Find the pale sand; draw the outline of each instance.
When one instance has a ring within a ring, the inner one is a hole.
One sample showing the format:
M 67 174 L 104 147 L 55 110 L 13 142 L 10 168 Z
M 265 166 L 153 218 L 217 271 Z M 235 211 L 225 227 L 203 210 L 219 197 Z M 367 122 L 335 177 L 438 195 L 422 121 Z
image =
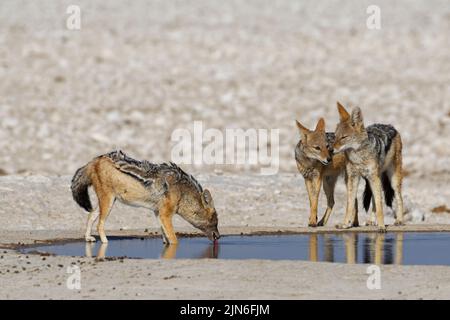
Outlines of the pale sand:
M 368 276 L 367 265 L 293 261 L 243 260 L 137 260 L 129 259 L 97 262 L 93 258 L 22 255 L 8 248 L 19 243 L 26 244 L 58 239 L 82 239 L 86 214 L 72 201 L 69 189 L 69 177 L 0 177 L 0 188 L 3 196 L 0 200 L 0 237 L 2 245 L 0 266 L 1 298 L 18 298 L 111 299 L 115 298 L 148 299 L 333 299 L 418 299 L 444 299 L 450 297 L 450 266 L 401 266 L 393 265 L 381 267 L 382 290 L 368 290 L 366 284 Z M 307 196 L 300 177 L 292 175 L 284 175 L 263 178 L 256 176 L 215 176 L 203 175 L 200 180 L 203 185 L 211 188 L 216 201 L 222 234 L 232 234 L 285 231 L 290 232 L 313 232 L 336 231 L 331 223 L 325 228 L 305 228 L 308 214 Z M 410 178 L 405 181 L 405 195 L 419 199 L 427 199 L 414 208 L 425 214 L 425 221 L 410 223 L 403 227 L 388 227 L 392 231 L 450 231 L 450 214 L 432 214 L 429 209 L 435 204 L 442 204 L 440 196 L 449 196 L 444 186 L 448 178 L 421 181 L 418 190 L 419 181 Z M 108 235 L 146 236 L 158 230 L 156 220 L 145 210 L 121 206 L 112 211 L 106 226 Z M 80 265 L 82 277 L 82 290 L 74 291 L 66 288 L 67 268 L 72 263 Z M 343 216 L 342 205 L 345 195 L 341 184 L 336 196 L 337 206 L 331 221 L 338 222 Z M 178 232 L 197 233 L 194 229 L 178 218 L 175 226 Z M 374 228 L 362 227 L 352 231 L 368 231 Z M 282 191 L 274 193 L 278 185 Z M 366 214 L 361 214 L 362 221 Z
M 381 30 L 368 30 L 366 9 L 373 1 L 350 0 L 333 2 L 322 0 L 181 1 L 177 2 L 136 0 L 131 3 L 118 0 L 99 1 L 81 0 L 82 26 L 80 31 L 65 30 L 66 9 L 71 1 L 28 1 L 2 0 L 0 5 L 0 168 L 11 174 L 27 171 L 36 174 L 70 174 L 93 157 L 120 147 L 135 157 L 159 162 L 170 160 L 171 134 L 175 128 L 191 129 L 194 120 L 202 120 L 205 128 L 280 129 L 280 172 L 296 172 L 292 151 L 300 137 L 294 123 L 296 118 L 310 128 L 323 116 L 330 131 L 334 130 L 338 120 L 336 101 L 363 108 L 366 123 L 387 122 L 397 127 L 403 136 L 405 169 L 417 175 L 450 170 L 450 89 L 450 54 L 450 7 L 447 0 L 390 1 L 380 0 L 375 3 L 381 7 Z M 243 171 L 241 166 L 219 167 L 223 171 Z M 213 168 L 194 168 L 201 173 Z

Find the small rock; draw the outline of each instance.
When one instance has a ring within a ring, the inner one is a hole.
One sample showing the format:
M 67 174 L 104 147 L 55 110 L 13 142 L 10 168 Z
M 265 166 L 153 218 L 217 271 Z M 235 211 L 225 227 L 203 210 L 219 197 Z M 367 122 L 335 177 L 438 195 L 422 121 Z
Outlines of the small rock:
M 64 76 L 58 75 L 54 77 L 54 82 L 58 83 L 62 83 L 66 81 L 64 80 L 66 80 Z

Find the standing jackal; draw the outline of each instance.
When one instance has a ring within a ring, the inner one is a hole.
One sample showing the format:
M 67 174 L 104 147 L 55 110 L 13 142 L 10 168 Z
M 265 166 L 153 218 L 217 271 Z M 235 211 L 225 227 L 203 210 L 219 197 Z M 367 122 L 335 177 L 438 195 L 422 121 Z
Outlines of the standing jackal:
M 164 243 L 177 244 L 177 238 L 172 225 L 172 217 L 176 213 L 197 228 L 204 232 L 210 240 L 215 240 L 220 237 L 217 226 L 218 220 L 212 197 L 207 189 L 203 190 L 200 184 L 190 175 L 173 163 L 154 164 L 147 161 L 138 161 L 131 158 L 120 151 L 115 151 L 95 158 L 76 172 L 72 180 L 71 188 L 74 200 L 83 208 L 89 212 L 85 237 L 86 241 L 96 241 L 91 235 L 91 230 L 95 220 L 99 217 L 97 228 L 102 242 L 107 243 L 104 227 L 105 222 L 116 199 L 126 204 L 148 208 L 154 211 L 161 224 Z M 93 210 L 87 188 L 92 185 L 98 198 L 99 208 L 98 212 Z
M 295 149 L 295 157 L 298 170 L 304 177 L 310 203 L 310 213 L 308 226 L 325 226 L 332 212 L 334 204 L 334 191 L 337 180 L 340 174 L 344 172 L 346 158 L 344 154 L 339 154 L 333 155 L 332 148 L 335 138 L 334 133 L 329 132 L 325 132 L 325 123 L 322 117 L 318 122 L 314 131 L 309 130 L 297 121 L 295 122 L 300 131 L 301 138 Z M 318 202 L 322 180 L 323 182 L 323 187 L 327 200 L 327 209 L 322 219 L 317 224 L 317 212 Z M 355 215 L 354 226 L 358 225 L 357 215 Z
M 402 178 L 402 143 L 400 135 L 392 125 L 376 124 L 366 127 L 364 126 L 362 113 L 359 107 L 354 108 L 351 116 L 338 101 L 337 105 L 340 117 L 340 121 L 336 128 L 334 148 L 335 153 L 344 152 L 347 158 L 346 171 L 348 177 L 347 182 L 347 210 L 342 228 L 349 228 L 355 214 L 353 207 L 357 194 L 358 185 L 361 175 L 368 183 L 364 197 L 364 204 L 367 211 L 373 193 L 372 208 L 375 212 L 379 231 L 385 232 L 382 196 L 383 188 L 385 193 L 385 201 L 390 206 L 392 202 L 392 189 L 395 196 L 397 206 L 395 225 L 403 224 L 403 204 L 401 192 Z M 367 224 L 374 224 L 373 218 Z

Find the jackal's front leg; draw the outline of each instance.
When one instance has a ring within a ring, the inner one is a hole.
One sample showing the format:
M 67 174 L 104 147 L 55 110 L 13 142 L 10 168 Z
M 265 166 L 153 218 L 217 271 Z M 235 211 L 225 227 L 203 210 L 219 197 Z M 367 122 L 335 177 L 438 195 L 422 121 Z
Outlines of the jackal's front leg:
M 332 212 L 335 203 L 334 198 L 334 191 L 337 179 L 337 176 L 327 176 L 323 181 L 323 188 L 326 195 L 327 201 L 327 208 L 325 213 L 321 220 L 319 221 L 318 226 L 325 226 Z
M 176 235 L 173 228 L 172 219 L 174 212 L 174 206 L 171 200 L 168 196 L 167 198 L 163 200 L 162 204 L 158 211 L 158 215 L 162 230 L 163 234 L 163 242 L 170 244 L 177 244 L 178 242 Z
M 318 203 L 320 191 L 321 181 L 321 176 L 319 175 L 310 179 L 305 179 L 305 183 L 307 188 L 310 204 L 310 214 L 309 219 L 308 226 L 312 227 L 316 227 L 317 225 L 317 217 Z
M 343 224 L 337 225 L 338 228 L 345 229 L 351 228 L 354 224 L 356 215 L 357 214 L 356 209 L 357 211 L 356 204 L 357 204 L 356 200 L 358 187 L 360 179 L 360 176 L 355 174 L 348 174 L 347 179 L 347 201 L 346 212 Z
M 369 214 L 369 216 L 366 222 L 366 226 L 375 226 L 376 224 L 376 208 L 375 199 L 372 194 L 372 198 L 371 200 L 372 206 L 371 210 Z

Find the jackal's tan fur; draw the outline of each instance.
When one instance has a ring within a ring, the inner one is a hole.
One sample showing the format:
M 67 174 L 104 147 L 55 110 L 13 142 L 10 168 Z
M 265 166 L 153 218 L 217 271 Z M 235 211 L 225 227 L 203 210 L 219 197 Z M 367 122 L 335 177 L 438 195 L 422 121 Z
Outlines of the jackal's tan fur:
M 94 222 L 99 217 L 97 229 L 103 243 L 107 242 L 104 226 L 115 200 L 118 200 L 126 204 L 145 207 L 154 211 L 160 222 L 165 243 L 176 244 L 177 238 L 172 223 L 173 214 L 178 214 L 193 225 L 201 230 L 212 240 L 216 239 L 220 236 L 217 227 L 218 220 L 217 215 L 210 192 L 201 188 L 197 181 L 174 164 L 166 164 L 158 165 L 147 162 L 140 162 L 128 157 L 119 151 L 95 158 L 85 166 L 79 169 L 72 180 L 72 192 L 77 203 L 89 212 L 85 237 L 87 241 L 96 241 L 91 235 L 91 229 Z M 92 185 L 98 198 L 99 208 L 98 212 L 93 210 L 89 200 L 87 188 Z
M 391 125 L 375 124 L 365 128 L 361 110 L 355 107 L 350 115 L 339 102 L 337 105 L 340 117 L 340 121 L 336 129 L 335 135 L 334 152 L 345 154 L 346 158 L 347 190 L 347 207 L 344 222 L 340 227 L 345 228 L 351 227 L 351 223 L 357 213 L 354 209 L 354 205 L 357 194 L 358 184 L 361 176 L 369 183 L 373 198 L 372 207 L 375 211 L 378 228 L 382 233 L 386 230 L 384 220 L 382 194 L 384 186 L 381 177 L 386 174 L 387 180 L 386 184 L 390 184 L 394 192 L 397 206 L 396 211 L 396 224 L 403 224 L 403 204 L 401 191 L 402 179 L 402 141 L 399 133 Z M 368 222 L 372 224 L 373 220 Z
M 296 121 L 297 126 L 300 131 L 301 139 L 298 143 L 295 152 L 297 168 L 304 178 L 310 202 L 310 213 L 308 226 L 325 226 L 332 212 L 334 204 L 334 190 L 338 178 L 344 171 L 346 159 L 344 154 L 332 155 L 332 145 L 334 141 L 334 133 L 325 133 L 325 122 L 321 117 L 314 131 L 308 129 Z M 321 220 L 317 223 L 318 200 L 323 181 L 323 188 L 327 198 L 327 209 Z M 355 220 L 353 224 L 357 225 L 359 221 Z

